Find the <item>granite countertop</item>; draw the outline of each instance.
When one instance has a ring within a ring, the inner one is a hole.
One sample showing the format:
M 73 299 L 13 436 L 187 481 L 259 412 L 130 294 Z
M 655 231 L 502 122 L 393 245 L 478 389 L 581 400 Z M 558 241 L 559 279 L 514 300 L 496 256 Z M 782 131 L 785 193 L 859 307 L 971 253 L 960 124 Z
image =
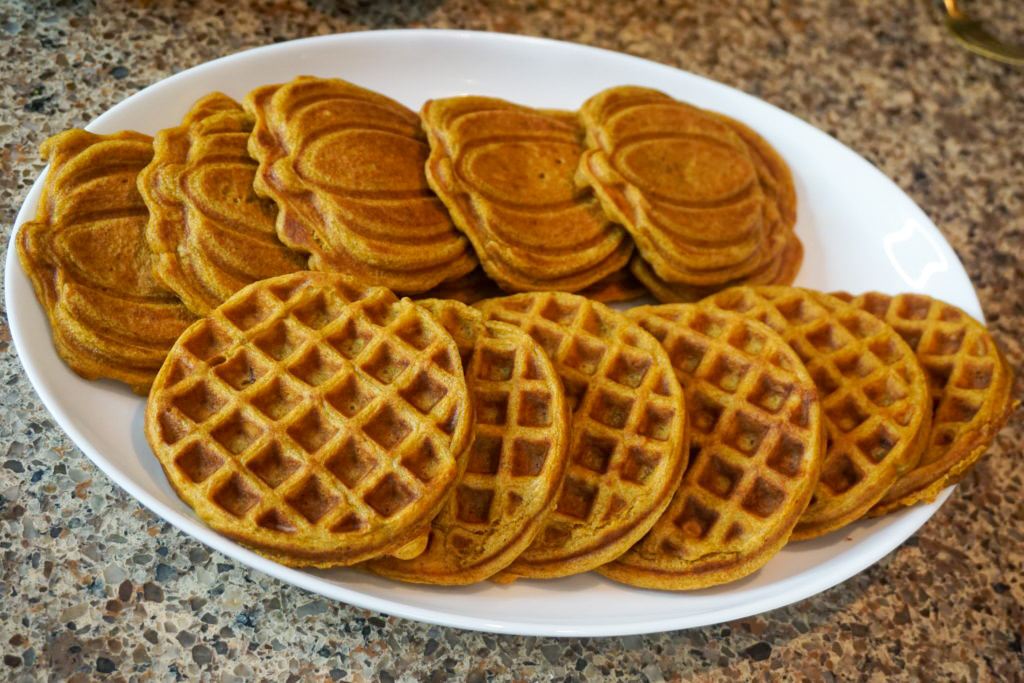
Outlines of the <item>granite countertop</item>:
M 111 482 L 78 450 L 42 407 L 15 354 L 5 316 L 0 323 L 0 642 L 2 679 L 246 680 L 591 679 L 734 679 L 925 678 L 1020 680 L 1024 666 L 1024 425 L 1018 411 L 982 460 L 930 522 L 884 559 L 835 588 L 791 606 L 729 623 L 653 635 L 585 639 L 502 636 L 422 624 L 325 600 L 236 563 L 164 523 Z M 943 30 L 940 3 L 826 0 L 692 3 L 676 0 L 607 3 L 594 0 L 363 2 L 292 0 L 181 3 L 159 0 L 28 3 L 0 0 L 0 228 L 5 246 L 18 208 L 42 166 L 35 151 L 46 136 L 87 122 L 129 94 L 183 69 L 238 50 L 305 36 L 370 29 L 413 27 L 464 28 L 536 35 L 605 47 L 692 71 L 763 98 L 827 132 L 875 164 L 924 208 L 959 254 L 984 306 L 990 327 L 1020 377 L 1024 320 L 1021 237 L 1024 230 L 1024 70 L 976 57 L 959 48 Z M 1016 0 L 991 0 L 967 5 L 1006 36 L 1024 45 L 1024 6 Z

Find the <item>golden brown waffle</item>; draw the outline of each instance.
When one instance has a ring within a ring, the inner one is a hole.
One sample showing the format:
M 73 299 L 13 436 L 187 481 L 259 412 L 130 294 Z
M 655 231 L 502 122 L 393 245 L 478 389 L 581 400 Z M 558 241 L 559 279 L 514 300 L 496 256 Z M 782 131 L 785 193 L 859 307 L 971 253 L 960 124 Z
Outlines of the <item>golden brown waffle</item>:
M 631 270 L 661 301 L 693 301 L 697 294 L 758 278 L 757 282 L 790 282 L 803 253 L 793 232 L 796 216 L 796 195 L 790 170 L 775 150 L 752 129 L 726 116 L 702 110 L 645 87 L 624 86 L 606 90 L 589 99 L 580 110 L 580 119 L 586 130 L 587 149 L 578 167 L 578 182 L 593 187 L 606 213 L 627 228 L 638 245 Z
M 275 233 L 276 208 L 271 201 L 257 197 L 252 187 L 257 166 L 247 153 L 247 144 L 253 121 L 235 101 L 219 92 L 200 98 L 189 111 L 181 126 L 160 131 L 154 139 L 154 160 L 139 174 L 138 187 L 150 212 L 146 233 L 147 243 L 155 255 L 154 274 L 166 286 L 177 294 L 193 314 L 204 315 L 248 283 L 305 268 L 305 257 L 281 244 Z
M 429 151 L 417 115 L 392 99 L 341 80 L 299 77 L 288 83 L 258 88 L 247 95 L 243 104 L 256 121 L 249 143 L 250 154 L 260 162 L 254 186 L 257 193 L 272 198 L 278 207 L 277 231 L 282 243 L 309 254 L 309 268 L 346 274 L 352 282 L 384 286 L 405 294 L 419 293 L 469 272 L 478 264 L 467 239 L 455 229 L 443 205 L 428 187 L 423 168 Z
M 636 586 L 676 590 L 696 589 L 716 585 L 744 577 L 764 565 L 786 542 L 809 501 L 817 483 L 825 449 L 825 428 L 817 389 L 799 357 L 781 336 L 762 323 L 730 311 L 705 311 L 691 304 L 636 307 L 626 313 L 664 345 L 685 393 L 692 434 L 688 470 L 669 507 L 647 535 L 620 558 L 596 570 L 603 575 Z
M 35 220 L 21 225 L 17 238 L 18 256 L 48 317 L 58 355 L 78 374 L 88 379 L 111 378 L 127 383 L 136 393 L 146 394 L 172 343 L 194 318 L 175 295 L 154 279 L 144 233 L 149 213 L 135 186 L 138 173 L 150 162 L 153 153 L 151 137 L 129 131 L 105 136 L 74 129 L 50 138 L 41 146 L 41 154 L 50 164 Z
M 706 310 L 732 310 L 762 321 L 781 334 L 803 360 L 822 397 L 828 435 L 828 445 L 819 483 L 811 502 L 792 534 L 794 540 L 816 537 L 859 518 L 878 502 L 897 479 L 913 468 L 919 461 L 931 421 L 931 408 L 925 376 L 913 352 L 893 329 L 872 315 L 829 295 L 797 288 L 768 286 L 730 288 L 701 301 L 698 305 Z
M 471 428 L 471 411 L 458 350 L 451 337 L 428 312 L 382 288 L 350 289 L 337 274 L 299 272 L 257 282 L 243 289 L 181 335 L 160 372 L 146 407 L 145 434 L 177 494 L 211 527 L 269 557 L 289 565 L 333 566 L 351 564 L 400 549 L 425 531 L 430 519 L 439 511 L 457 476 L 456 454 L 466 448 Z
M 428 101 L 420 111 L 431 149 L 426 168 L 429 183 L 448 208 L 457 227 L 470 238 L 486 273 L 506 291 L 581 290 L 627 265 L 633 244 L 624 230 L 606 217 L 592 192 L 575 187 L 574 172 L 582 149 L 579 129 L 573 113 L 536 110 L 497 99 L 482 97 L 456 97 Z
M 613 273 L 590 286 L 578 292 L 579 295 L 604 303 L 626 301 L 648 295 L 650 291 L 633 274 L 628 267 Z
M 914 350 L 926 373 L 933 406 L 933 419 L 925 450 L 917 467 L 902 476 L 871 511 L 871 515 L 884 514 L 918 502 L 933 500 L 943 488 L 960 480 L 988 447 L 1010 416 L 1014 404 L 1012 396 L 1013 372 L 986 328 L 959 308 L 922 294 L 904 294 L 893 296 L 872 292 L 853 298 L 842 294 L 855 306 L 875 315 L 893 327 Z
M 487 317 L 519 326 L 545 349 L 561 379 L 572 414 L 568 469 L 559 500 L 533 544 L 495 580 L 507 581 L 522 577 L 558 577 L 589 570 L 613 560 L 645 534 L 668 504 L 686 466 L 688 437 L 682 389 L 675 377 L 666 352 L 651 335 L 619 313 L 601 304 L 570 293 L 527 293 L 477 303 Z
M 465 469 L 445 507 L 432 522 L 427 550 L 411 560 L 380 557 L 364 565 L 368 570 L 386 577 L 420 583 L 460 585 L 484 580 L 507 566 L 534 540 L 544 517 L 560 489 L 565 469 L 569 433 L 568 410 L 558 376 L 543 350 L 522 330 L 496 321 L 484 321 L 481 312 L 454 301 L 432 300 L 418 302 L 435 316 L 453 336 L 462 353 L 467 382 L 476 413 L 472 446 L 460 456 Z

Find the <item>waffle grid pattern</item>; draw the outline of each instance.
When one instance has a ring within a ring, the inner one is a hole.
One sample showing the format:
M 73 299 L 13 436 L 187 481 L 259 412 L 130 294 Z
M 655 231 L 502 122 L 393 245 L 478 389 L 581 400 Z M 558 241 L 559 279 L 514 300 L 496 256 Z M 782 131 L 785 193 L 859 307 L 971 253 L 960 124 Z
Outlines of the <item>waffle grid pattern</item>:
M 946 481 L 947 475 L 955 477 L 980 456 L 988 442 L 1005 422 L 1012 403 L 1010 392 L 1013 376 L 985 327 L 956 307 L 927 296 L 907 294 L 892 296 L 876 293 L 869 293 L 851 300 L 852 305 L 871 313 L 891 325 L 916 353 L 919 362 L 926 373 L 933 406 L 933 422 L 926 449 L 916 470 L 898 482 L 883 500 L 883 505 L 917 493 L 938 481 L 935 490 L 921 492 L 926 497 L 933 496 Z
M 627 565 L 642 563 L 644 557 L 663 558 L 682 576 L 701 573 L 706 565 L 722 565 L 722 553 L 732 553 L 737 564 L 766 548 L 784 542 L 809 499 L 818 475 L 824 448 L 824 433 L 818 393 L 793 350 L 771 329 L 736 314 L 701 311 L 690 305 L 633 309 L 629 314 L 667 348 L 678 376 L 686 391 L 692 429 L 690 464 L 673 503 L 637 549 L 622 560 Z
M 401 533 L 436 511 L 455 476 L 454 452 L 461 450 L 468 437 L 467 393 L 454 342 L 425 311 L 376 287 L 347 298 L 331 287 L 305 286 L 309 273 L 263 281 L 231 298 L 208 319 L 190 328 L 175 347 L 166 374 L 150 402 L 157 420 L 150 439 L 172 481 L 188 501 L 217 528 L 269 551 L 301 555 L 311 547 L 336 560 L 358 561 L 407 540 Z
M 485 321 L 478 311 L 454 302 L 433 300 L 422 302 L 452 335 L 463 355 L 467 384 L 476 409 L 473 441 L 462 458 L 465 466 L 454 493 L 432 524 L 430 545 L 424 554 L 403 563 L 386 558 L 371 564 L 371 570 L 394 577 L 434 583 L 468 583 L 484 579 L 510 563 L 530 543 L 560 487 L 565 468 L 565 455 L 568 436 L 568 412 L 553 366 L 535 342 L 520 329 L 496 321 Z
M 516 571 L 539 570 L 540 565 L 554 568 L 572 558 L 592 554 L 596 566 L 618 555 L 649 528 L 667 504 L 685 465 L 685 415 L 681 391 L 661 347 L 643 329 L 603 305 L 569 294 L 537 293 L 484 301 L 481 306 L 487 317 L 512 324 L 526 331 L 549 355 L 561 379 L 573 417 L 567 474 L 558 500 L 537 540 L 510 569 Z
M 827 452 L 817 490 L 793 537 L 804 538 L 819 535 L 857 518 L 880 499 L 896 478 L 914 466 L 919 458 L 918 437 L 928 429 L 931 415 L 925 378 L 912 351 L 894 330 L 873 316 L 833 297 L 796 288 L 780 287 L 745 287 L 726 290 L 703 301 L 701 306 L 737 311 L 766 323 L 783 336 L 805 364 L 821 395 L 828 432 Z

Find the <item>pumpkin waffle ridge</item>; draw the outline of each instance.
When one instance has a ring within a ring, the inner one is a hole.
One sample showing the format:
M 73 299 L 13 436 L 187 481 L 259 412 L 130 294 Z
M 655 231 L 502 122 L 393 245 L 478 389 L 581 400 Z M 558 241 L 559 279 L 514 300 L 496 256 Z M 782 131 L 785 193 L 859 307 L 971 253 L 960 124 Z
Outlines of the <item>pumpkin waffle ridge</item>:
M 688 436 L 683 394 L 664 349 L 653 337 L 629 319 L 604 305 L 573 294 L 550 292 L 521 294 L 477 303 L 488 319 L 503 321 L 523 329 L 546 351 L 560 377 L 572 415 L 567 471 L 560 495 L 543 528 L 529 548 L 493 581 L 512 581 L 519 577 L 550 578 L 583 572 L 613 560 L 646 533 L 667 506 L 686 468 Z
M 565 470 L 569 415 L 559 378 L 544 351 L 523 330 L 500 322 L 484 320 L 481 312 L 454 301 L 430 300 L 419 302 L 451 333 L 460 349 L 471 399 L 475 407 L 474 435 L 469 449 L 460 456 L 464 470 L 444 508 L 432 522 L 427 550 L 409 561 L 384 556 L 362 565 L 370 571 L 394 579 L 421 583 L 460 585 L 484 580 L 508 565 L 532 542 L 559 491 Z
M 284 84 L 263 86 L 249 93 L 242 104 L 256 119 L 248 150 L 260 164 L 254 184 L 257 193 L 272 198 L 278 207 L 277 231 L 282 243 L 308 254 L 310 269 L 345 273 L 352 282 L 383 286 L 404 294 L 417 294 L 468 273 L 478 264 L 469 241 L 455 229 L 444 206 L 429 187 L 423 170 L 429 151 L 417 114 L 390 98 L 339 79 L 325 79 L 302 76 Z
M 146 407 L 145 434 L 175 491 L 210 527 L 281 563 L 297 566 L 345 566 L 385 553 L 396 552 L 425 533 L 429 520 L 440 510 L 458 475 L 456 456 L 467 446 L 471 427 L 471 411 L 458 350 L 452 338 L 428 312 L 382 288 L 350 289 L 337 274 L 298 272 L 249 284 L 181 336 L 160 372 Z
M 271 200 L 258 198 L 252 187 L 257 166 L 246 150 L 253 121 L 235 101 L 220 93 L 212 93 L 195 102 L 180 126 L 160 131 L 154 139 L 154 159 L 139 175 L 138 188 L 151 212 L 145 236 L 154 254 L 154 273 L 159 280 L 180 297 L 190 311 L 202 317 L 239 289 L 252 282 L 305 268 L 305 257 L 283 245 L 275 234 L 276 208 Z
M 900 477 L 869 514 L 873 516 L 888 513 L 909 505 L 933 500 L 943 488 L 960 480 L 989 446 L 1014 410 L 1012 393 L 1014 378 L 1011 368 L 985 326 L 957 307 L 922 294 L 889 295 L 871 292 L 853 298 L 844 294 L 837 295 L 855 306 L 875 315 L 893 327 L 914 350 L 926 374 L 933 407 L 933 419 L 925 450 L 917 467 Z
M 21 225 L 17 237 L 18 256 L 48 317 L 57 353 L 76 373 L 87 379 L 111 378 L 128 384 L 137 393 L 146 394 L 175 338 L 195 319 L 177 297 L 153 277 L 151 267 L 152 256 L 143 237 L 149 213 L 136 187 L 137 175 L 153 158 L 152 138 L 129 131 L 102 136 L 75 128 L 49 138 L 41 147 L 41 155 L 50 164 L 35 220 Z
M 685 393 L 692 434 L 688 469 L 667 510 L 647 535 L 620 558 L 596 570 L 609 578 L 641 587 L 680 590 L 703 588 L 738 579 L 762 567 L 786 542 L 816 487 L 825 449 L 825 432 L 818 391 L 799 357 L 780 335 L 761 323 L 731 311 L 703 311 L 692 304 L 635 307 L 626 313 L 664 345 Z
M 582 152 L 581 135 L 574 113 L 533 109 L 493 98 L 464 96 L 426 101 L 421 112 L 431 151 L 426 168 L 428 182 L 448 208 L 455 225 L 470 238 L 486 273 L 506 291 L 580 290 L 625 267 L 632 252 L 632 241 L 624 230 L 606 217 L 592 191 L 576 186 L 573 175 Z
M 828 442 L 819 482 L 811 501 L 792 534 L 793 541 L 819 536 L 860 518 L 881 499 L 897 479 L 915 467 L 920 458 L 931 422 L 931 405 L 925 376 L 912 349 L 892 328 L 874 316 L 830 295 L 792 287 L 734 287 L 707 298 L 696 304 L 706 310 L 733 310 L 761 321 L 782 335 L 804 362 L 821 395 L 826 425 Z

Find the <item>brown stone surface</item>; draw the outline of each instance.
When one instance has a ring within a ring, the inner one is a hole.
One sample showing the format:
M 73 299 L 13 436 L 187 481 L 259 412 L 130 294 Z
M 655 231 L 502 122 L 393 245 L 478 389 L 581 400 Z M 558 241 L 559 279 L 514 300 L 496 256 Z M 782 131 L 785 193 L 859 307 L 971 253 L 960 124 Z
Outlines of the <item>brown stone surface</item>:
M 583 639 L 496 636 L 416 623 L 327 601 L 248 569 L 194 541 L 143 509 L 91 464 L 45 413 L 18 363 L 5 320 L 0 324 L 0 677 L 6 680 L 255 680 L 480 680 L 865 679 L 1020 680 L 1024 666 L 1024 425 L 1019 411 L 982 461 L 929 523 L 883 561 L 829 591 L 795 605 L 727 624 L 647 636 Z M 955 247 L 980 295 L 990 326 L 1020 376 L 1024 354 L 1024 301 L 1021 297 L 1024 218 L 1024 71 L 965 53 L 943 31 L 939 3 L 830 0 L 696 3 L 677 0 L 618 2 L 543 0 L 527 3 L 456 0 L 353 2 L 310 0 L 240 2 L 147 0 L 41 3 L 0 0 L 0 242 L 6 245 L 17 209 L 42 166 L 35 151 L 46 136 L 85 123 L 135 91 L 184 68 L 246 48 L 309 35 L 366 29 L 420 26 L 495 30 L 551 37 L 610 48 L 696 72 L 763 98 L 826 131 L 874 163 L 921 205 Z M 1017 0 L 965 3 L 1005 36 L 1024 44 L 1024 6 Z

